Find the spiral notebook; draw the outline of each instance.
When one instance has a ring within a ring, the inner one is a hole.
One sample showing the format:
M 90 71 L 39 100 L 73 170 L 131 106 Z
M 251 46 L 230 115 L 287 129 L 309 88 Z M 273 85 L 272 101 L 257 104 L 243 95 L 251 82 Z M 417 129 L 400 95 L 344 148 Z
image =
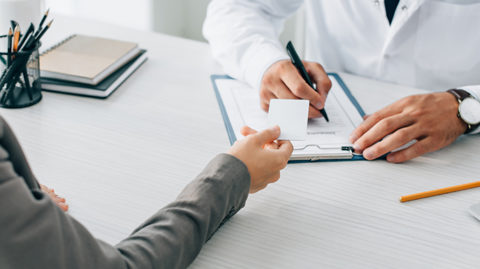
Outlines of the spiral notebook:
M 112 74 L 96 85 L 91 85 L 74 82 L 70 82 L 62 80 L 43 78 L 40 79 L 42 90 L 56 92 L 99 98 L 106 98 L 111 95 L 114 91 L 122 85 L 122 83 L 130 77 L 147 59 L 146 50 L 141 50 L 140 54 L 127 63 Z
M 82 35 L 72 35 L 49 49 L 40 56 L 40 63 L 41 77 L 56 79 L 92 85 L 96 85 L 140 54 L 141 50 L 136 43 L 97 37 Z

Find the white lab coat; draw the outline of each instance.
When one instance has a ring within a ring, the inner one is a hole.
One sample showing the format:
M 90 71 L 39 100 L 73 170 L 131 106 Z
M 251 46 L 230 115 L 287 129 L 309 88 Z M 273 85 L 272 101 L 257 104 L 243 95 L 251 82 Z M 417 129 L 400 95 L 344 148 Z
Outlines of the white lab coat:
M 385 81 L 431 90 L 446 90 L 452 88 L 462 88 L 468 90 L 480 101 L 480 0 L 400 0 L 391 25 L 387 21 L 384 0 L 213 0 L 208 9 L 207 18 L 204 25 L 204 34 L 210 43 L 214 57 L 221 63 L 227 73 L 236 78 L 246 81 L 255 88 L 259 88 L 263 74 L 269 66 L 279 60 L 289 58 L 278 39 L 284 20 L 293 13 L 305 2 L 306 20 L 305 39 L 306 59 L 320 63 L 329 70 L 346 72 Z

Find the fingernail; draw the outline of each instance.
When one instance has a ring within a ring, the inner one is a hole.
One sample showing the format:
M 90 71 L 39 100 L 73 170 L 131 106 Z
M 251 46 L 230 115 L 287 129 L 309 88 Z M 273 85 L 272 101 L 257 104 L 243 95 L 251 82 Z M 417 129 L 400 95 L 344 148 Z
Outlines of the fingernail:
M 395 158 L 396 159 L 394 156 L 390 155 L 387 156 L 387 161 L 391 162 L 395 162 Z
M 373 156 L 372 152 L 368 149 L 363 152 L 363 156 L 367 159 L 372 159 L 373 157 Z
M 322 102 L 318 102 L 315 106 L 317 109 L 321 109 L 323 107 L 323 103 Z
M 280 127 L 277 125 L 274 126 L 269 129 L 274 132 L 279 133 L 280 131 Z
M 360 146 L 357 144 L 353 144 L 353 146 L 354 150 L 358 152 L 359 151 L 361 150 Z

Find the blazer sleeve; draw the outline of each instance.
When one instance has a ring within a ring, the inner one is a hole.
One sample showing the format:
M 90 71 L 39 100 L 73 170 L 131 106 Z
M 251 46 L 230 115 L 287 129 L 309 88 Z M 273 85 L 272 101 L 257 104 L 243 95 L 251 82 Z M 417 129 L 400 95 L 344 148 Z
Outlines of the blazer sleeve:
M 203 26 L 203 32 L 211 47 L 213 56 L 230 76 L 248 82 L 254 89 L 259 89 L 264 72 L 275 62 L 289 58 L 279 40 L 279 36 L 286 18 L 291 15 L 303 4 L 304 0 L 213 0 L 209 5 L 206 19 Z
M 3 207 L 0 211 L 0 268 L 185 268 L 193 261 L 203 245 L 223 223 L 244 206 L 248 193 L 250 182 L 250 176 L 246 167 L 241 161 L 228 154 L 221 154 L 214 158 L 207 166 L 180 194 L 175 201 L 160 210 L 140 226 L 128 237 L 115 246 L 110 245 L 93 237 L 85 227 L 71 216 L 60 210 L 49 197 L 37 188 L 30 188 L 25 177 L 31 176 L 31 172 L 26 173 L 20 169 L 28 166 L 18 144 L 8 126 L 1 119 L 0 124 L 0 203 Z

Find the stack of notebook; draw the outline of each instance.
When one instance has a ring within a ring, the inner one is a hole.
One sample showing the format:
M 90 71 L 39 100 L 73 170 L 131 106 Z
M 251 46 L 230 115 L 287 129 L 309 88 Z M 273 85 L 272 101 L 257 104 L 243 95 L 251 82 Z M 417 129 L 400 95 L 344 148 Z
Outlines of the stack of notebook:
M 140 49 L 136 43 L 108 39 L 81 35 L 73 35 L 48 50 L 40 56 L 41 81 L 43 90 L 59 92 L 103 98 L 107 97 L 116 89 L 147 59 L 146 50 Z

